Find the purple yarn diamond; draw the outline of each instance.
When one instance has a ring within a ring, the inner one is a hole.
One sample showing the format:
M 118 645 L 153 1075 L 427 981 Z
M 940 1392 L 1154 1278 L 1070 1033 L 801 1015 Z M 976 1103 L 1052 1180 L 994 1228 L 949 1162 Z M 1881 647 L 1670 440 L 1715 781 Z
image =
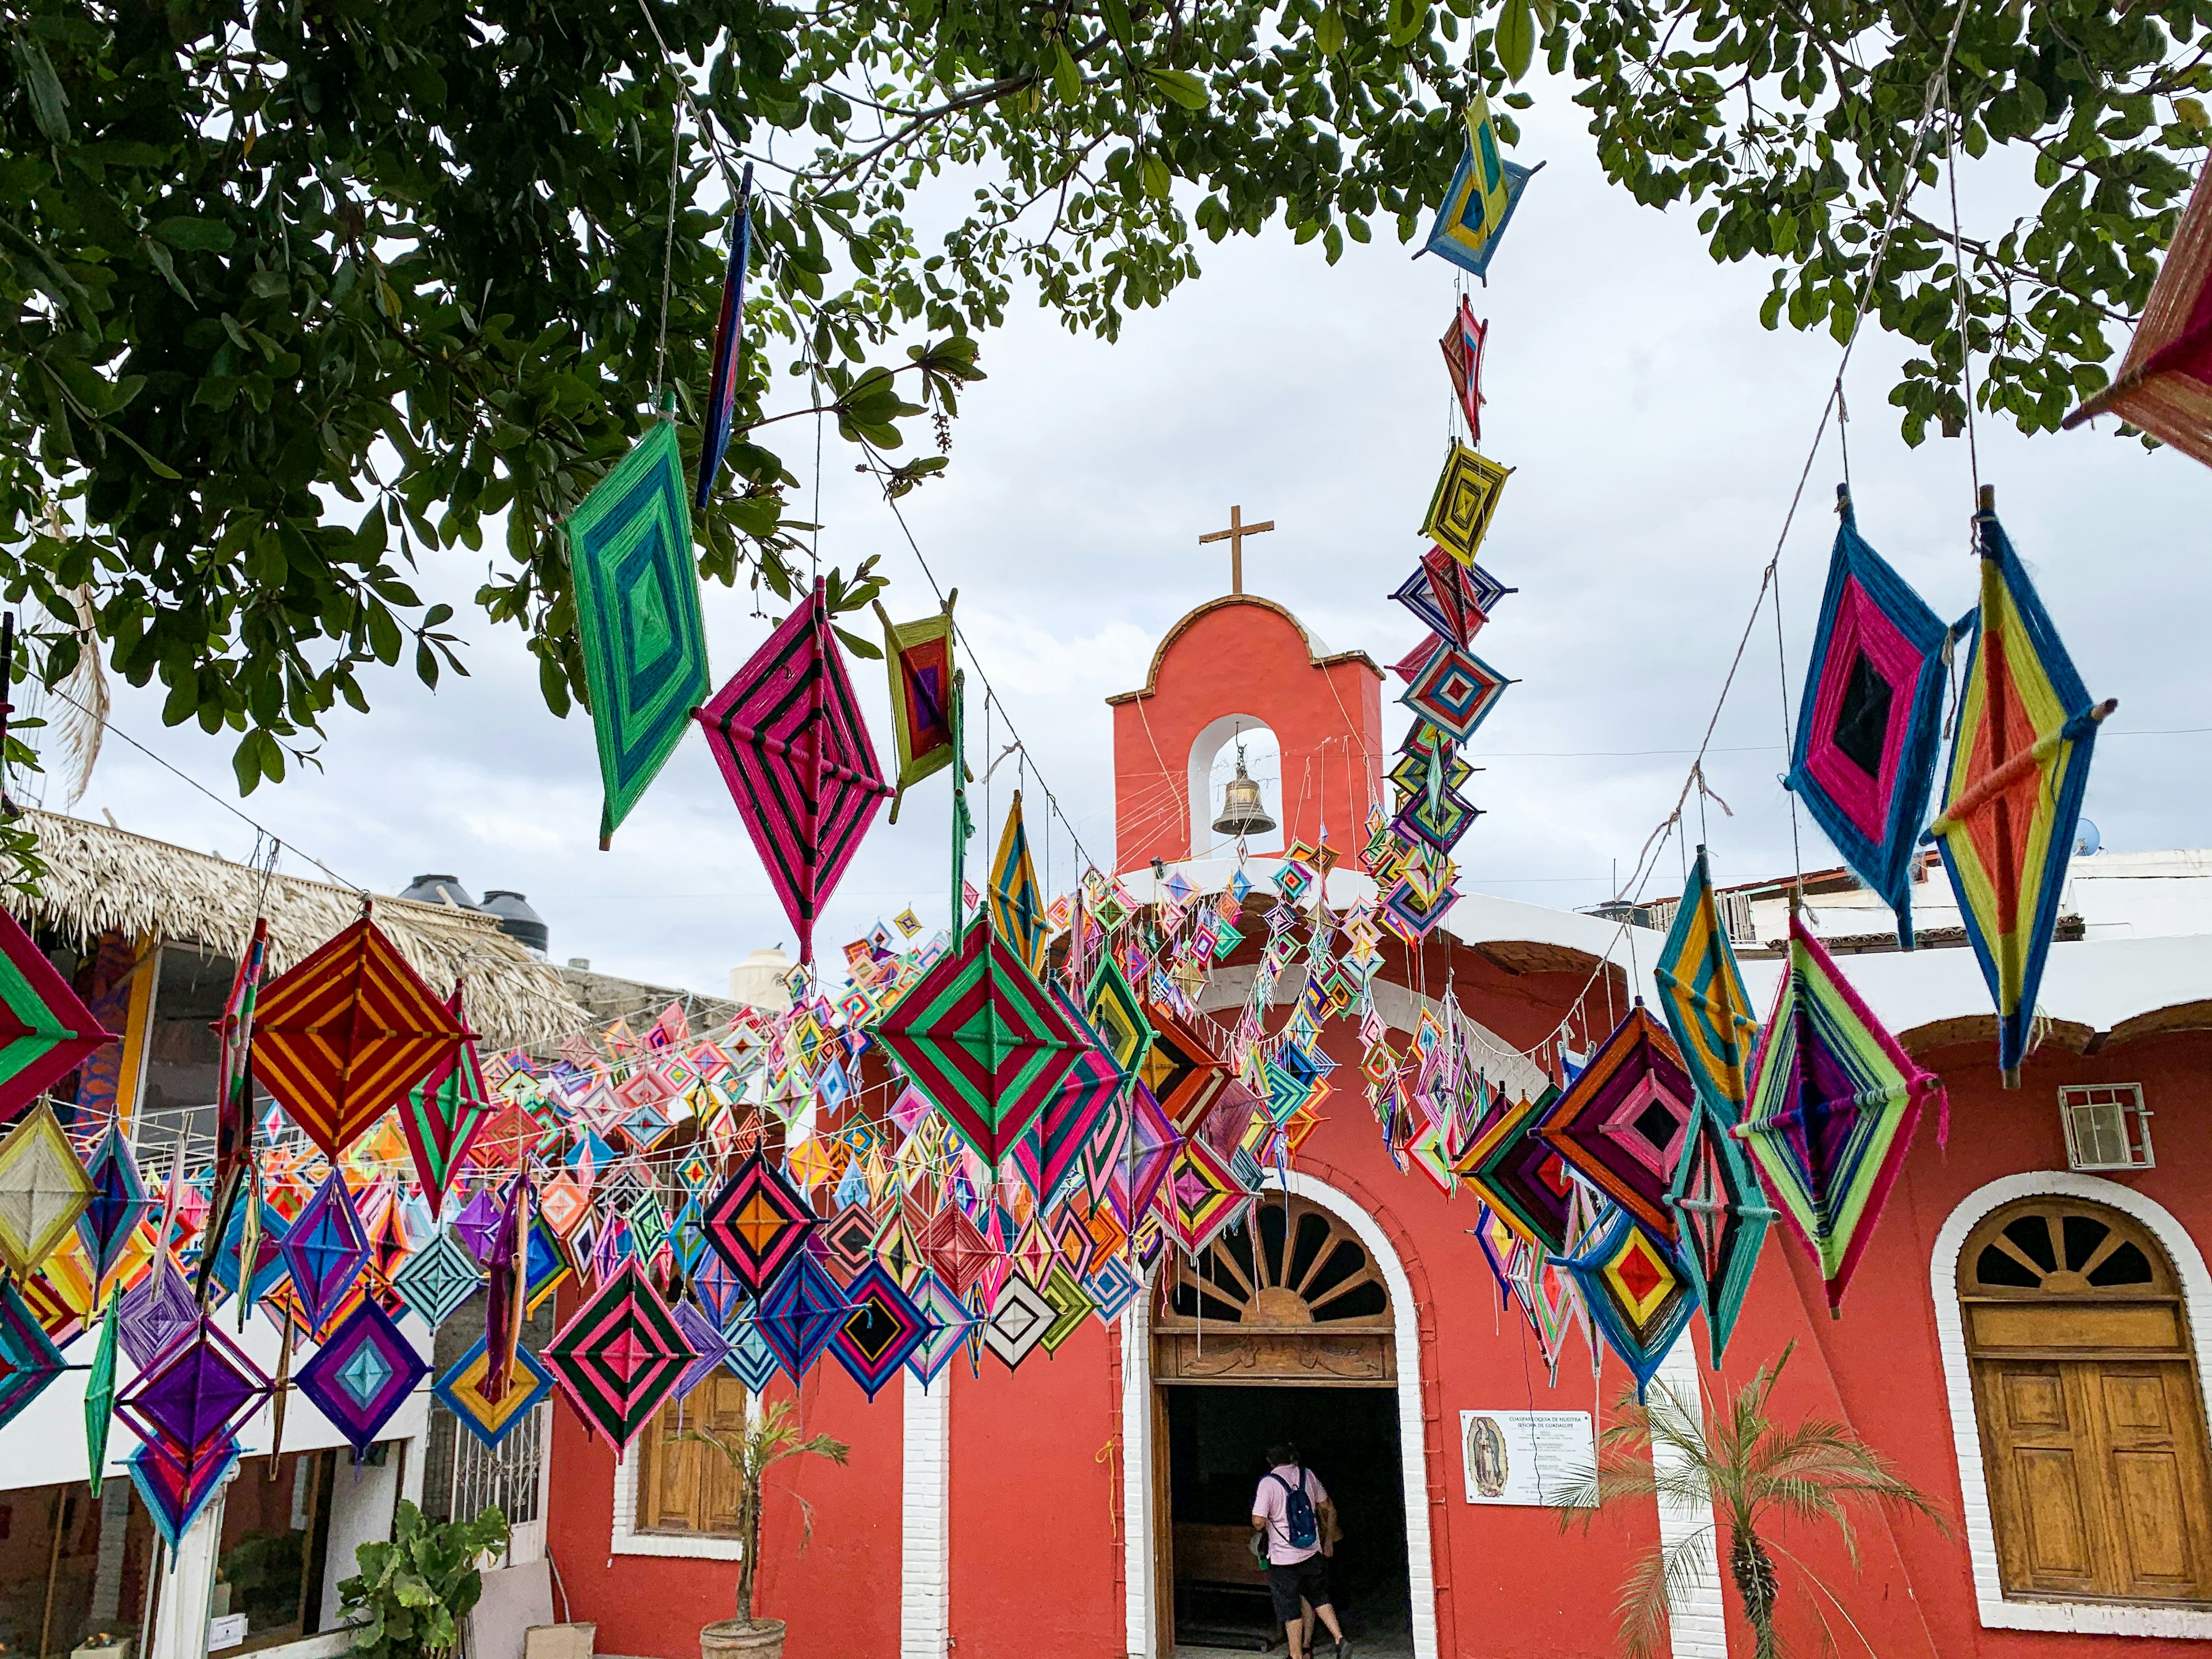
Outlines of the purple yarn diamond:
M 675 1322 L 698 1356 L 678 1377 L 672 1396 L 680 1401 L 729 1358 L 732 1346 L 710 1316 L 689 1299 L 679 1304 L 674 1311 Z
M 129 1393 L 118 1400 L 116 1409 L 141 1440 L 163 1449 L 179 1463 L 196 1460 L 236 1432 L 271 1391 L 270 1380 L 208 1319 L 201 1319 L 193 1334 L 171 1346 L 152 1370 L 142 1376 Z
M 503 1208 L 492 1185 L 479 1187 L 453 1220 L 453 1231 L 481 1265 L 498 1242 L 502 1225 Z
M 427 1364 L 374 1297 L 365 1297 L 302 1368 L 296 1377 L 301 1390 L 359 1453 L 374 1442 L 383 1426 L 404 1402 L 428 1371 Z
M 367 1235 L 342 1173 L 335 1167 L 287 1231 L 279 1247 L 311 1325 L 319 1329 L 337 1310 L 370 1256 Z
M 198 1306 L 173 1258 L 165 1251 L 158 1255 L 152 1270 L 124 1295 L 119 1311 L 118 1340 L 137 1370 L 142 1374 L 151 1370 L 170 1347 L 196 1328 L 200 1319 Z

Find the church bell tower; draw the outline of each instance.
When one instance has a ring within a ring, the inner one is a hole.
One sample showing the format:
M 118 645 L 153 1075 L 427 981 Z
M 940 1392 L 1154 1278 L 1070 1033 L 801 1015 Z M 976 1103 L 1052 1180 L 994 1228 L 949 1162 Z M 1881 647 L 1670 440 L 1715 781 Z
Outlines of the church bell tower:
M 1347 856 L 1364 841 L 1366 811 L 1382 793 L 1382 671 L 1364 652 L 1330 653 L 1284 605 L 1243 591 L 1243 539 L 1275 528 L 1273 520 L 1248 525 L 1234 507 L 1228 528 L 1199 537 L 1200 543 L 1230 542 L 1232 592 L 1193 608 L 1170 629 L 1155 650 L 1143 687 L 1108 698 L 1114 711 L 1117 871 L 1232 854 L 1234 840 L 1273 830 L 1257 784 L 1240 769 L 1220 803 L 1209 799 L 1212 768 L 1225 747 L 1261 727 L 1273 733 L 1280 754 L 1279 807 L 1284 842 L 1328 841 Z

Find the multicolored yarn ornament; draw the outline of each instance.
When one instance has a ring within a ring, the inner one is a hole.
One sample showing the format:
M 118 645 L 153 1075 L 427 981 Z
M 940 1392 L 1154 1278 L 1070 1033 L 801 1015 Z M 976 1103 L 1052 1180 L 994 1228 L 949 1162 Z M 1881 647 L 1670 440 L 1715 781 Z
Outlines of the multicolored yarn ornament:
M 1934 780 L 1950 632 L 1923 601 L 1859 535 L 1848 490 L 1839 486 L 1838 531 L 1795 734 L 1791 770 L 1785 780 L 1852 868 L 1895 912 L 1900 946 L 1911 947 L 1911 890 L 1915 848 Z
M 1559 1265 L 1572 1273 L 1587 1309 L 1601 1336 L 1632 1371 L 1641 1401 L 1650 1380 L 1680 1335 L 1697 1304 L 1692 1288 L 1665 1244 L 1639 1225 L 1626 1210 L 1610 1208 L 1572 1255 L 1559 1257 Z
M 261 990 L 256 1012 L 252 1060 L 255 1074 L 283 1106 L 286 1114 L 326 1157 L 335 1160 L 434 1066 L 450 1059 L 472 1034 L 432 993 L 386 934 L 374 923 L 365 908 L 362 916 Z
M 623 1456 L 696 1357 L 669 1310 L 633 1259 L 580 1306 L 544 1350 L 543 1362 L 588 1428 L 607 1438 L 619 1457 Z
M 711 691 L 687 496 L 674 424 L 655 419 L 623 459 L 603 477 L 562 526 L 604 791 L 599 842 L 603 850 L 684 736 L 692 714 Z M 712 469 L 702 466 L 702 489 Z
M 2098 728 L 2117 708 L 2117 700 L 2093 702 L 1993 510 L 1985 507 L 1975 520 L 1981 544 L 1981 597 L 1974 642 L 1956 715 L 1942 808 L 1926 833 L 1940 846 L 1967 933 L 1997 1010 L 2000 1068 L 2005 1087 L 2015 1087 L 2028 1048 L 2042 972 L 2055 929 Z
M 295 1380 L 301 1391 L 358 1454 L 368 1449 L 428 1372 L 429 1367 L 374 1297 L 363 1297 L 298 1371 Z
M 489 1357 L 484 1340 L 481 1337 L 434 1382 L 434 1394 L 479 1443 L 494 1451 L 552 1391 L 555 1379 L 538 1357 L 525 1347 L 515 1353 L 507 1384 L 496 1401 L 483 1392 L 489 1371 Z
M 0 910 L 0 1126 L 12 1121 L 44 1091 L 76 1069 L 96 1048 L 121 1038 L 103 1027 L 13 915 Z
M 2104 389 L 2090 396 L 2061 423 L 2068 429 L 2108 411 L 2206 465 L 2212 465 L 2212 167 L 2200 173 L 2166 254 L 2119 370 Z
M 812 963 L 814 926 L 891 787 L 885 783 L 830 620 L 826 586 L 820 581 L 745 664 L 696 714 L 753 844 L 797 933 L 801 963 Z
M 1027 966 L 1019 949 L 1002 938 L 994 924 L 984 917 L 969 927 L 957 948 L 942 959 L 868 1030 L 916 1086 L 988 1168 L 1008 1156 L 1066 1084 L 1087 1047 L 1083 1037 Z
M 1468 138 L 1465 152 L 1443 199 L 1423 250 L 1435 254 L 1486 283 L 1487 269 L 1527 184 L 1536 170 L 1502 158 L 1492 116 L 1483 91 L 1475 88 L 1462 117 Z
M 1663 1028 L 1638 1000 L 1530 1132 L 1559 1152 L 1571 1168 L 1668 1246 L 1674 1242 L 1675 1220 L 1667 1201 L 1679 1161 L 1688 1140 L 1697 1095 Z
M 1744 1140 L 1790 1225 L 1820 1267 L 1832 1312 L 1837 1311 L 1903 1162 L 1923 1106 L 1947 1104 L 1942 1083 L 1911 1058 L 1849 985 L 1820 940 L 1794 915 L 1790 925 L 1789 963 L 1762 1040 L 1746 1120 L 1734 1133 Z

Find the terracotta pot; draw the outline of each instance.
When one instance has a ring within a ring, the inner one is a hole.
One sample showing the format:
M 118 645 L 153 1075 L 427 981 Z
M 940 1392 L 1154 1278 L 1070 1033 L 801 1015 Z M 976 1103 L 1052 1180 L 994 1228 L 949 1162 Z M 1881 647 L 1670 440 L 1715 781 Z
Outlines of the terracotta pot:
M 702 1659 L 781 1659 L 786 1635 L 786 1621 L 773 1620 L 758 1620 L 747 1626 L 733 1620 L 719 1622 L 702 1627 L 700 1637 Z

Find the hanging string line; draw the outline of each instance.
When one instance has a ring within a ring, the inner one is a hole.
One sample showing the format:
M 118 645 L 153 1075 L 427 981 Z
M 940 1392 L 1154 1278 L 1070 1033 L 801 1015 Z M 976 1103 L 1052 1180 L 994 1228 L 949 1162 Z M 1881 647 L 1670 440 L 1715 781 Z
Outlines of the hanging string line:
M 653 380 L 655 404 L 660 400 L 664 386 L 667 324 L 672 290 L 674 233 L 679 210 L 678 195 L 681 185 L 681 112 L 672 111 L 671 139 L 672 152 L 664 249 L 664 264 L 659 300 L 659 315 Z
M 996 704 L 997 716 L 1007 725 L 1009 738 L 1020 746 L 1029 764 L 1036 764 L 1010 718 L 1003 696 L 993 686 L 969 635 L 956 618 L 951 628 L 986 692 L 987 720 L 992 705 Z M 1104 868 L 1085 846 L 1072 818 L 1063 809 L 1040 768 L 1036 781 L 1046 799 L 1048 818 L 1056 817 L 1068 834 L 1079 858 L 1094 867 Z M 896 499 L 886 495 L 885 500 L 941 608 L 945 601 L 945 591 L 924 556 Z M 862 446 L 872 464 L 885 467 L 884 458 L 864 440 Z
M 1890 195 L 1885 201 L 1882 228 L 1861 282 L 1838 363 L 1772 553 L 1763 569 L 1759 589 L 1693 763 L 1670 813 L 1654 831 L 1624 888 L 1614 895 L 1614 902 L 1633 902 L 1656 867 L 1656 854 L 1664 846 L 1666 835 L 1676 828 L 1731 690 L 1760 609 L 1777 586 L 1779 562 L 1830 422 L 1841 408 L 1845 375 L 1862 328 L 1872 292 L 1900 218 L 1902 207 L 1918 182 L 1917 160 L 1938 105 L 1948 100 L 1948 81 L 1966 10 L 1963 1 L 1957 8 L 1941 62 L 1925 89 L 1923 107 Z
M 1946 168 L 1951 210 L 1954 252 L 1954 283 L 1958 311 L 1966 430 L 1972 482 L 1978 502 L 1980 482 L 1975 418 L 1976 400 L 1972 376 L 1970 322 L 1964 274 L 1963 242 L 1956 185 L 1956 161 L 1960 133 L 1948 81 L 1944 91 L 1944 106 L 1949 133 L 1947 142 Z M 1970 541 L 1979 546 L 1970 529 Z
M 738 170 L 726 154 L 714 125 L 695 98 L 688 78 L 683 74 L 659 30 L 647 0 L 639 0 L 640 9 L 660 52 L 664 64 L 684 103 L 687 106 L 722 172 L 732 201 L 738 199 L 742 188 Z M 798 170 L 775 161 L 771 156 L 745 159 L 796 175 Z M 761 194 L 771 194 L 763 188 Z
M 111 719 L 104 722 L 106 733 L 120 739 L 167 771 L 281 848 L 287 848 L 318 868 L 338 885 L 367 897 L 371 890 L 341 875 L 323 861 L 294 844 L 286 842 L 239 808 L 130 735 Z M 65 690 L 50 687 L 51 693 L 89 715 L 92 712 Z

